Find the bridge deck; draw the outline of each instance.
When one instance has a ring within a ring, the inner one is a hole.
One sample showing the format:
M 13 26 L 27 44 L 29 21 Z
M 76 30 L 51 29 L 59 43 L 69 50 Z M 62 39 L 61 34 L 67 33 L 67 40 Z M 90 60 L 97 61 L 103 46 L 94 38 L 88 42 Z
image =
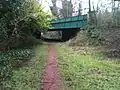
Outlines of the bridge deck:
M 57 19 L 52 20 L 51 25 L 52 23 L 52 28 L 50 28 L 55 30 L 56 28 L 56 30 L 59 29 L 57 30 L 62 29 L 67 29 L 65 30 L 72 28 L 70 29 L 74 28 L 72 29 L 76 28 L 74 29 L 78 28 L 76 29 L 81 28 L 85 28 L 87 25 L 87 15 L 80 15 L 82 16 L 77 16 L 65 18 Z

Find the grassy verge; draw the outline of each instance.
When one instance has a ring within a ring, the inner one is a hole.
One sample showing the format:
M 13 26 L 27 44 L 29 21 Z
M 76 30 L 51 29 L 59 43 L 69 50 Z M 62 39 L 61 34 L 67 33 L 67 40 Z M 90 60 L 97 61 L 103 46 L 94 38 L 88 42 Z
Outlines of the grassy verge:
M 23 64 L 23 66 L 19 68 L 13 68 L 13 75 L 11 79 L 7 85 L 6 87 L 10 88 L 6 90 L 36 90 L 36 89 L 38 86 L 40 82 L 41 77 L 44 63 L 46 50 L 45 51 L 46 47 L 44 46 L 37 46 L 35 49 L 35 54 L 30 60 L 30 61 L 24 63 L 26 64 Z
M 93 56 L 89 54 L 90 55 L 81 55 L 72 50 L 70 47 L 64 45 L 62 46 L 58 45 L 57 48 L 57 52 L 59 63 L 60 72 L 64 80 L 64 82 L 68 88 L 68 90 L 120 90 L 120 64 L 115 62 L 116 61 L 103 60 L 99 60 L 99 58 Z

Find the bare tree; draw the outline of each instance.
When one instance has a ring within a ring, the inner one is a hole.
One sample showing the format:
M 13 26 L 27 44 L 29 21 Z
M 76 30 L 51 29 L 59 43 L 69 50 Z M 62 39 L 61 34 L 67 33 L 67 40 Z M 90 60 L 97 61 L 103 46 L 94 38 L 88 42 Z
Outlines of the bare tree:
M 70 1 L 64 0 L 62 0 L 62 10 L 61 8 L 60 12 L 62 15 L 62 17 L 71 17 L 73 13 L 73 5 L 71 0 Z
M 78 14 L 78 15 L 82 15 L 82 7 L 81 3 L 79 3 Z
M 51 11 L 52 13 L 55 17 L 59 17 L 58 8 L 56 5 L 57 0 L 52 0 L 52 2 L 53 6 L 50 6 Z
M 91 9 L 91 0 L 89 0 L 89 23 L 90 25 L 92 21 L 91 18 L 92 20 Z

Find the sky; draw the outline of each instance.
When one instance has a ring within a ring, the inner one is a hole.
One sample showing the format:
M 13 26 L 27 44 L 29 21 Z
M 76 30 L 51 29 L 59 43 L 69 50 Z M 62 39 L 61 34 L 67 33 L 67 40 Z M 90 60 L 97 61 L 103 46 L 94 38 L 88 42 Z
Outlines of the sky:
M 51 0 L 40 0 L 41 3 L 42 1 L 42 5 L 46 11 L 47 11 L 51 10 L 49 9 L 49 5 L 52 5 Z M 76 1 L 81 1 L 83 10 L 85 8 L 89 9 L 88 8 L 88 0 L 72 0 L 73 3 L 77 2 L 76 3 L 78 2 Z M 60 0 L 57 1 L 57 6 L 60 7 L 62 7 Z M 94 1 L 95 6 L 98 0 L 91 0 L 92 3 Z M 75 5 L 78 6 L 78 4 Z M 73 7 L 76 8 L 78 7 Z
M 97 3 L 100 6 L 101 9 L 107 8 L 106 7 L 110 7 L 110 4 L 107 4 L 110 3 L 110 0 L 91 0 L 91 6 L 93 6 L 94 5 L 95 8 L 97 7 Z M 82 4 L 82 9 L 84 10 L 82 12 L 83 14 L 86 14 L 88 12 L 88 8 L 89 8 L 88 2 L 89 0 L 72 0 L 72 1 L 75 4 L 74 8 L 76 12 L 77 9 L 78 8 L 78 4 L 77 3 L 78 1 L 81 1 Z M 49 6 L 52 6 L 51 0 L 39 0 L 41 4 L 42 3 L 42 5 L 46 12 L 47 11 L 47 12 L 50 11 Z M 60 0 L 57 1 L 57 6 L 61 8 L 62 7 L 62 5 L 61 3 Z M 104 3 L 101 8 L 101 3 Z M 110 9 L 108 8 L 110 12 Z M 76 2 L 76 5 L 75 2 Z M 99 4 L 98 3 L 99 3 Z

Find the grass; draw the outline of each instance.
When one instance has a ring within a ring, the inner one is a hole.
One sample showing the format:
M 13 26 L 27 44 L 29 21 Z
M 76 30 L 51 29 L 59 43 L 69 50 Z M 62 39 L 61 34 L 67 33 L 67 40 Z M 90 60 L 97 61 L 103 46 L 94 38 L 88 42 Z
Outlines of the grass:
M 10 80 L 8 85 L 7 83 L 7 87 L 11 89 L 6 89 L 9 90 L 37 90 L 35 89 L 39 86 L 42 73 L 43 69 L 44 61 L 45 59 L 46 47 L 41 45 L 42 46 L 37 46 L 35 49 L 35 53 L 34 57 L 32 57 L 30 61 L 26 63 L 23 67 L 19 68 L 13 70 L 13 75 L 11 79 L 11 82 Z
M 72 50 L 73 49 L 69 47 L 64 45 L 62 46 L 58 45 L 57 47 L 57 51 L 59 67 L 62 78 L 63 76 L 64 83 L 68 88 L 68 90 L 120 90 L 120 64 L 115 62 L 116 61 L 110 60 L 99 60 L 99 58 L 93 56 L 89 54 L 90 55 L 81 55 Z

